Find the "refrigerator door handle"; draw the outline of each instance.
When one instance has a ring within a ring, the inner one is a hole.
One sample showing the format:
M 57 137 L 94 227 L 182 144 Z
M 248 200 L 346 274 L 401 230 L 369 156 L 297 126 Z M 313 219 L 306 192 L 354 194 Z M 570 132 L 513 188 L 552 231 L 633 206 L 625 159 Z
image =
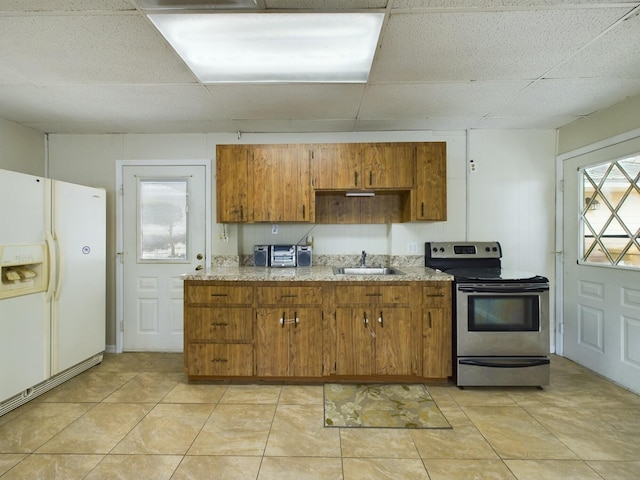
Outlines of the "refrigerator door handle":
M 55 288 L 55 273 L 57 269 L 56 258 L 56 253 L 54 249 L 54 239 L 48 230 L 45 234 L 45 242 L 47 246 L 48 258 L 48 284 L 46 294 L 46 302 L 51 301 Z
M 62 251 L 56 235 L 54 237 L 56 248 L 57 278 L 55 288 L 54 301 L 57 301 L 59 299 L 63 277 L 63 264 L 64 264 L 62 256 Z

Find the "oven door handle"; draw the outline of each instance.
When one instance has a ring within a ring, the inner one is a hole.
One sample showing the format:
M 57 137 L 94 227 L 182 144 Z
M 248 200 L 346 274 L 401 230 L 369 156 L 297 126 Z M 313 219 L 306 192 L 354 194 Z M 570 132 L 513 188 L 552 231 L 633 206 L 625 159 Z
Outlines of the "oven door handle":
M 458 285 L 458 291 L 463 292 L 467 292 L 474 293 L 472 292 L 487 293 L 527 293 L 544 292 L 549 291 L 549 286 L 507 286 L 503 287 L 497 286 L 466 286 Z
M 485 367 L 496 368 L 517 368 L 541 366 L 550 364 L 550 358 L 541 358 L 539 359 L 525 359 L 514 361 L 504 362 L 506 361 L 499 361 L 495 362 L 490 360 L 472 359 L 460 359 L 458 363 L 465 365 Z

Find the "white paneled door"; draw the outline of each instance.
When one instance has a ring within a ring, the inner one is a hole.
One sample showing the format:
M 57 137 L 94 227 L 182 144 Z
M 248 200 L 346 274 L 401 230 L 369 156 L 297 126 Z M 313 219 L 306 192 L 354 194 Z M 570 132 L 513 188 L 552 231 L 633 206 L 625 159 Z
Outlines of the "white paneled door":
M 593 230 L 581 225 L 580 219 L 583 211 L 588 218 L 592 213 L 586 210 L 598 208 L 593 203 L 592 194 L 582 188 L 584 177 L 580 169 L 615 160 L 640 151 L 640 140 L 621 143 L 568 159 L 563 162 L 564 174 L 564 240 L 563 291 L 564 355 L 630 389 L 640 393 L 640 271 L 629 267 L 617 267 L 582 263 L 583 250 L 588 251 L 593 239 L 602 233 L 602 245 L 596 247 L 598 251 L 616 235 L 609 234 L 606 221 L 602 228 L 592 221 Z M 636 231 L 640 225 L 631 217 Z M 606 209 L 605 202 L 603 198 L 599 208 Z M 640 193 L 635 193 L 640 199 Z
M 204 267 L 206 248 L 206 170 L 204 165 L 156 166 L 124 166 L 123 167 L 123 278 L 123 351 L 183 351 L 183 284 L 181 274 Z

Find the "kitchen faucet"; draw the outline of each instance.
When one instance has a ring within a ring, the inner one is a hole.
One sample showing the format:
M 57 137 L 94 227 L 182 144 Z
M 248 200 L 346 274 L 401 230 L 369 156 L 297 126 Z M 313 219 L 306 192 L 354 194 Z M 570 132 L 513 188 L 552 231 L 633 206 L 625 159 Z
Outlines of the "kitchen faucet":
M 360 261 L 360 265 L 361 267 L 365 267 L 366 259 L 366 255 L 367 255 L 365 251 L 363 249 Z

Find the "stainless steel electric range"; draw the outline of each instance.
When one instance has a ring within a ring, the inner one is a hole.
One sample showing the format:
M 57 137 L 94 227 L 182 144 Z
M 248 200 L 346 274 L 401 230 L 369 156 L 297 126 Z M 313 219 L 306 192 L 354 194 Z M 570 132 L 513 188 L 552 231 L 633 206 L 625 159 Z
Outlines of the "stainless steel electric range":
M 548 385 L 550 376 L 549 297 L 549 282 L 547 278 L 527 272 L 501 269 L 502 248 L 498 242 L 427 242 L 425 246 L 425 266 L 454 275 L 453 313 L 454 378 L 458 386 L 539 386 Z

